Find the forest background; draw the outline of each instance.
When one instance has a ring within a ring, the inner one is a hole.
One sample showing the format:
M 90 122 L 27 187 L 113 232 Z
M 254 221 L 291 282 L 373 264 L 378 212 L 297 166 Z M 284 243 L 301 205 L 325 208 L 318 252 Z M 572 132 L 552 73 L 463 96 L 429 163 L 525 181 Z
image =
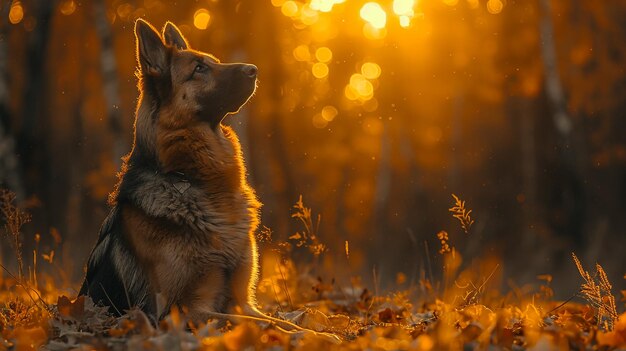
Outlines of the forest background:
M 564 299 L 575 291 L 580 279 L 569 257 L 573 250 L 586 262 L 600 261 L 613 281 L 624 282 L 626 239 L 626 3 L 618 1 L 549 0 L 526 1 L 502 0 L 382 0 L 375 2 L 356 0 L 189 1 L 139 0 L 0 0 L 0 183 L 17 194 L 18 200 L 33 216 L 24 228 L 24 252 L 54 252 L 67 280 L 77 282 L 107 211 L 106 199 L 115 184 L 121 158 L 131 148 L 136 89 L 133 23 L 140 16 L 160 28 L 168 19 L 179 26 L 194 48 L 212 53 L 225 62 L 242 61 L 259 66 L 259 87 L 255 96 L 238 115 L 226 118 L 241 137 L 251 182 L 263 204 L 262 223 L 277 241 L 287 241 L 301 225 L 290 216 L 300 195 L 321 219 L 316 235 L 326 248 L 318 273 L 328 279 L 360 275 L 365 280 L 377 279 L 382 288 L 398 281 L 398 272 L 415 282 L 440 244 L 436 234 L 445 229 L 469 267 L 479 258 L 503 263 L 498 273 L 503 288 L 535 281 L 537 275 L 548 273 L 558 278 L 556 294 Z M 475 222 L 467 235 L 447 210 L 453 205 L 452 193 L 465 200 Z M 2 242 L 2 263 L 14 268 L 13 250 Z

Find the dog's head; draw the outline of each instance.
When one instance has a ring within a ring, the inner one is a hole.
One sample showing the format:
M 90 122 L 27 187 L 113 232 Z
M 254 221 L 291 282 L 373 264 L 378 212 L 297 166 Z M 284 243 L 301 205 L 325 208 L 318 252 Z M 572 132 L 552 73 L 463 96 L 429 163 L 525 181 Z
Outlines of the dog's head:
M 212 55 L 191 49 L 186 39 L 174 24 L 167 22 L 161 35 L 146 21 L 139 19 L 135 23 L 136 51 L 143 94 L 148 94 L 160 110 L 167 110 L 185 120 L 207 121 L 215 129 L 227 114 L 236 112 L 244 105 L 254 92 L 256 87 L 257 67 L 251 64 L 235 63 L 222 63 Z

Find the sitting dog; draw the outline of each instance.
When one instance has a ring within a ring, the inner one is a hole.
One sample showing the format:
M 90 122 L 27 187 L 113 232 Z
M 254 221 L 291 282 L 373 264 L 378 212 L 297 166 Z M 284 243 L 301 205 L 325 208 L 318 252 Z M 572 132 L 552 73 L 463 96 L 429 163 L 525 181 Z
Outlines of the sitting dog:
M 112 209 L 102 225 L 97 243 L 88 260 L 86 275 L 79 295 L 89 295 L 95 302 L 109 306 L 111 312 L 119 316 L 132 307 L 137 306 L 155 320 L 162 318 L 173 306 L 184 307 L 192 319 L 205 319 L 213 313 L 225 313 L 239 305 L 247 315 L 263 316 L 255 307 L 255 290 L 258 277 L 258 256 L 254 233 L 257 227 L 260 204 L 248 183 L 239 141 L 234 131 L 221 123 L 226 115 L 235 113 L 249 100 L 256 88 L 257 66 L 239 63 L 226 64 L 209 54 L 193 50 L 177 27 L 168 21 L 161 35 L 146 21 L 140 19 L 135 22 L 136 52 L 140 95 L 136 111 L 133 149 L 123 160 L 118 183 L 109 200 Z

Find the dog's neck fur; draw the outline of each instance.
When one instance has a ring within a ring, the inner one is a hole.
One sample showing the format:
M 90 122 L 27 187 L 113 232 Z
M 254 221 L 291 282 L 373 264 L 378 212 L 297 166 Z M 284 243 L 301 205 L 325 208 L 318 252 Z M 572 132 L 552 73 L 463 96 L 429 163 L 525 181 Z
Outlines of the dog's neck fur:
M 119 181 L 114 192 L 109 196 L 109 203 L 113 205 L 128 198 L 138 184 L 141 173 L 150 174 L 184 174 L 184 178 L 202 189 L 208 194 L 220 194 L 237 192 L 248 187 L 245 177 L 245 167 L 242 161 L 240 144 L 236 135 L 228 126 L 220 125 L 212 129 L 209 123 L 196 120 L 191 116 L 177 116 L 166 107 L 160 105 L 144 86 L 145 82 L 140 79 L 139 86 L 141 92 L 136 112 L 134 144 L 130 153 L 124 157 Z
M 208 122 L 196 120 L 194 117 L 175 115 L 177 112 L 164 109 L 160 114 L 157 124 L 157 157 L 161 170 L 166 173 L 179 172 L 184 174 L 192 180 L 199 180 L 201 186 L 211 193 L 236 190 L 240 189 L 245 172 L 241 156 L 240 144 L 234 132 L 228 127 L 222 125 L 212 128 Z

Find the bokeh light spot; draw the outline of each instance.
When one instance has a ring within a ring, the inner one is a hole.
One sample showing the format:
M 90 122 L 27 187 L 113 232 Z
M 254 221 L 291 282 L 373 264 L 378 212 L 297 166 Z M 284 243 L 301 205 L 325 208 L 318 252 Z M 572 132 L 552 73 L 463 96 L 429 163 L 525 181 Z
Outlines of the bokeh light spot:
M 119 17 L 122 18 L 127 18 L 131 15 L 134 10 L 134 6 L 128 3 L 123 3 L 118 6 L 116 10 Z
M 311 57 L 309 49 L 310 48 L 306 45 L 303 44 L 298 46 L 293 50 L 293 55 L 296 60 L 304 62 L 309 61 Z
M 321 114 L 321 115 L 323 119 L 329 122 L 333 120 L 338 115 L 338 111 L 334 106 L 328 105 L 322 109 Z
M 479 5 L 480 5 L 478 0 L 467 0 L 468 4 L 470 8 L 475 9 L 479 7 Z
M 345 88 L 344 90 L 344 94 L 346 97 L 348 99 L 352 101 L 356 100 L 360 97 L 358 95 L 352 86 L 348 84 Z
M 311 0 L 310 7 L 315 10 L 317 10 L 323 12 L 330 12 L 335 4 L 342 3 L 346 1 L 344 0 Z
M 292 17 L 296 16 L 298 12 L 299 8 L 298 9 L 298 4 L 294 1 L 289 0 L 289 1 L 284 2 L 282 6 L 281 7 L 281 11 L 285 16 Z
M 327 76 L 329 72 L 329 70 L 328 66 L 324 63 L 318 62 L 319 63 L 315 63 L 312 67 L 312 74 L 317 78 L 323 78 Z
M 300 15 L 300 20 L 303 24 L 308 26 L 312 25 L 318 21 L 319 17 L 318 12 L 307 5 L 305 5 L 301 8 Z
M 400 16 L 404 15 L 405 16 L 411 16 L 415 13 L 414 12 L 413 8 L 415 4 L 415 0 L 394 0 L 393 3 L 393 10 L 396 15 Z
M 410 17 L 408 16 L 404 16 L 404 15 L 399 17 L 401 27 L 405 28 L 410 26 Z
M 378 64 L 371 62 L 365 62 L 361 67 L 361 73 L 365 78 L 370 79 L 377 79 L 380 75 L 382 70 Z
M 326 127 L 328 125 L 328 121 L 327 120 L 323 118 L 321 113 L 318 113 L 313 116 L 312 121 L 314 127 L 321 129 Z
M 367 22 L 375 28 L 380 29 L 384 28 L 386 24 L 386 13 L 383 9 L 378 3 L 374 2 L 368 2 L 363 5 L 360 11 L 361 18 Z
M 488 0 L 487 5 L 487 9 L 489 13 L 493 14 L 497 14 L 501 12 L 504 6 L 501 0 Z
M 271 0 L 272 5 L 276 7 L 280 7 L 284 4 L 285 0 Z
M 358 96 L 360 98 L 364 100 L 370 100 L 373 96 L 373 87 L 372 83 L 367 80 L 362 74 L 356 73 L 351 76 L 349 85 L 351 86 L 353 90 Z
M 9 14 L 9 19 L 10 23 L 15 24 L 17 24 L 21 22 L 24 16 L 23 8 L 20 1 L 15 1 L 11 6 Z
M 316 50 L 315 55 L 316 59 L 321 62 L 325 63 L 329 62 L 332 58 L 332 51 L 327 47 L 321 47 Z
M 386 28 L 377 28 L 373 26 L 369 23 L 365 23 L 363 27 L 363 34 L 365 38 L 372 40 L 384 39 L 387 33 Z
M 59 7 L 60 12 L 64 15 L 70 15 L 74 13 L 76 9 L 76 2 L 72 0 L 68 0 L 61 3 Z
M 208 28 L 211 18 L 209 11 L 203 8 L 197 10 L 194 14 L 194 26 L 199 29 L 204 30 Z
M 444 3 L 449 6 L 453 6 L 457 5 L 458 1 L 459 0 L 443 0 Z

